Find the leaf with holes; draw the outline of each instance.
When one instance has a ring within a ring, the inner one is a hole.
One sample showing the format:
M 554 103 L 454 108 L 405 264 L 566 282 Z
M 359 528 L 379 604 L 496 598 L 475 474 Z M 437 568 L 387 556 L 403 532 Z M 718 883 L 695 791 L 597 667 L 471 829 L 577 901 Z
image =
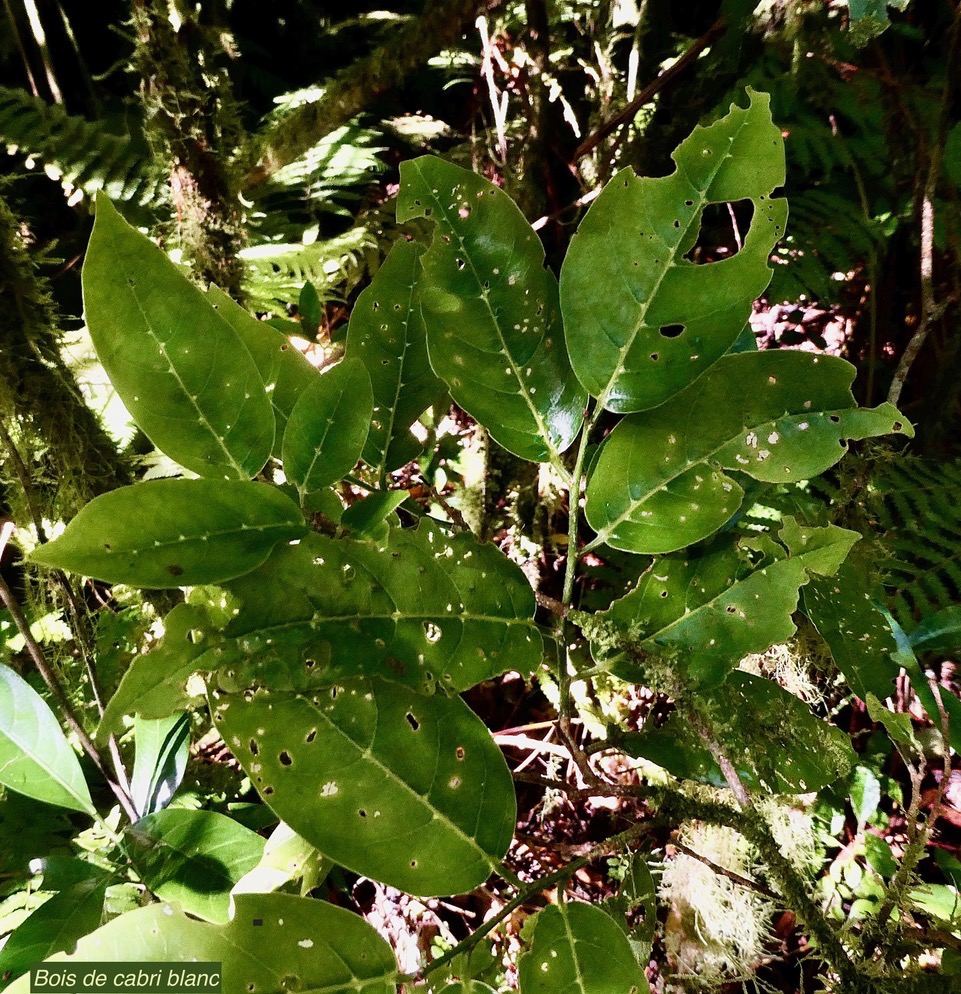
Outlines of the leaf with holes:
M 448 537 L 423 527 L 417 531 L 392 529 L 383 549 L 372 543 L 310 534 L 297 545 L 280 547 L 261 569 L 225 586 L 240 601 L 240 610 L 225 631 L 226 638 L 198 661 L 205 669 L 217 668 L 221 688 L 234 691 L 258 684 L 284 690 L 303 690 L 327 685 L 348 677 L 380 675 L 430 692 L 437 685 L 447 691 L 462 691 L 511 668 L 529 674 L 540 663 L 542 642 L 533 621 L 534 595 L 524 574 L 493 545 L 478 543 L 469 533 Z
M 296 486 L 302 495 L 331 486 L 351 471 L 359 459 L 367 438 L 374 405 L 370 379 L 364 364 L 358 358 L 345 359 L 312 382 L 299 398 L 288 419 L 282 445 L 284 471 L 288 481 Z
M 97 744 L 105 744 L 110 735 L 122 731 L 124 715 L 137 714 L 146 719 L 164 719 L 189 706 L 192 700 L 185 689 L 190 676 L 201 669 L 197 661 L 207 649 L 212 626 L 208 613 L 199 606 L 178 603 L 164 619 L 165 632 L 162 641 L 148 651 L 134 656 L 115 693 L 107 704 L 97 731 Z
M 517 961 L 520 994 L 638 994 L 649 991 L 649 985 L 633 954 L 626 934 L 611 917 L 599 908 L 584 903 L 568 901 L 542 909 L 524 931 L 530 935 L 529 949 Z
M 306 522 L 296 505 L 278 489 L 263 483 L 194 479 L 159 479 L 123 487 L 97 497 L 80 510 L 60 537 L 38 548 L 29 556 L 32 562 L 86 575 L 110 583 L 124 583 L 147 588 L 167 588 L 221 582 L 246 573 L 263 563 L 278 542 L 294 539 L 306 532 Z
M 435 373 L 446 382 L 455 401 L 482 424 L 499 443 L 514 454 L 532 461 L 556 461 L 578 434 L 587 397 L 572 373 L 565 347 L 556 280 L 544 264 L 544 250 L 536 234 L 509 196 L 481 176 L 434 157 L 427 156 L 402 163 L 397 215 L 400 221 L 427 216 L 436 226 L 431 246 L 421 259 L 423 276 L 417 288 L 426 328 L 429 357 Z
M 346 356 L 361 359 L 370 375 L 374 400 L 374 410 L 363 458 L 381 477 L 415 458 L 422 451 L 422 445 L 409 431 L 410 427 L 431 405 L 444 396 L 447 387 L 434 375 L 427 357 L 426 332 L 415 290 L 420 258 L 424 250 L 420 245 L 402 240 L 396 242 L 368 288 L 359 296 L 351 314 L 347 335 Z
M 847 735 L 839 728 L 813 715 L 806 704 L 771 680 L 736 670 L 723 684 L 704 693 L 703 699 L 722 720 L 718 739 L 742 780 L 749 789 L 762 789 L 771 794 L 814 792 L 846 776 L 856 758 Z M 708 748 L 692 728 L 687 715 L 676 713 L 660 728 L 626 736 L 620 746 L 628 755 L 654 762 L 680 778 L 689 779 L 719 787 L 727 787 L 727 781 Z
M 360 916 L 325 902 L 288 895 L 237 895 L 235 917 L 223 926 L 196 921 L 169 903 L 158 903 L 123 914 L 80 940 L 73 955 L 59 954 L 46 961 L 58 963 L 115 962 L 129 967 L 130 962 L 211 962 L 222 963 L 222 989 L 233 994 L 281 994 L 293 990 L 321 992 L 325 994 L 395 994 L 397 968 L 390 947 Z M 7 994 L 30 994 L 29 976 L 23 976 L 8 989 Z
M 803 592 L 803 609 L 827 645 L 835 662 L 848 685 L 861 700 L 866 700 L 869 692 L 884 700 L 894 692 L 894 682 L 901 670 L 901 664 L 896 657 L 898 646 L 888 621 L 872 595 L 882 592 L 873 590 L 875 565 L 866 548 L 863 553 L 844 564 L 835 576 L 815 578 Z
M 110 879 L 101 873 L 96 876 L 76 883 L 62 890 L 46 901 L 9 935 L 0 952 L 0 976 L 8 975 L 12 979 L 29 970 L 31 966 L 58 952 L 73 948 L 77 940 L 100 926 L 104 907 L 105 892 Z
M 345 682 L 315 696 L 259 691 L 249 699 L 236 694 L 219 699 L 214 716 L 222 735 L 266 802 L 294 830 L 331 859 L 353 871 L 420 897 L 467 893 L 488 878 L 494 862 L 504 855 L 513 835 L 516 807 L 511 776 L 501 753 L 484 725 L 458 697 L 422 696 L 404 686 L 375 679 Z
M 729 537 L 701 556 L 685 554 L 658 559 L 629 593 L 599 615 L 629 636 L 642 654 L 670 651 L 690 679 L 703 684 L 720 683 L 746 654 L 759 653 L 791 637 L 797 628 L 791 618 L 798 605 L 799 590 L 814 575 L 833 575 L 860 534 L 835 526 L 812 528 L 800 526 L 788 516 L 780 529 L 780 546 L 765 535 L 754 539 Z M 603 638 L 593 648 L 594 656 L 618 677 L 629 682 L 645 682 L 644 660 L 610 647 Z
M 64 736 L 56 717 L 45 702 L 30 685 L 11 668 L 0 664 L 0 783 L 21 794 L 61 807 L 91 815 L 95 812 L 79 761 Z
M 227 816 L 210 811 L 169 808 L 146 816 L 126 830 L 123 849 L 143 883 L 161 899 L 178 902 L 188 913 L 208 921 L 227 922 L 231 890 L 240 879 L 261 861 L 266 840 Z
M 198 475 L 217 478 L 250 479 L 264 466 L 274 441 L 275 423 L 269 400 L 255 362 L 230 324 L 219 315 L 204 296 L 158 247 L 126 222 L 102 193 L 97 198 L 96 218 L 82 272 L 84 308 L 90 334 L 103 368 L 135 421 L 159 449 Z
M 725 470 L 736 470 L 761 481 L 775 483 L 796 482 L 818 475 L 838 462 L 847 449 L 845 442 L 895 432 L 913 436 L 913 428 L 890 403 L 871 409 L 857 409 L 850 387 L 856 373 L 853 366 L 839 358 L 792 351 L 769 351 L 726 356 L 685 390 L 654 410 L 625 417 L 604 441 L 588 485 L 585 513 L 589 522 L 598 534 L 592 545 L 604 543 L 624 551 L 654 554 L 674 551 L 713 534 L 740 508 L 745 491 Z
M 593 203 L 573 238 L 561 271 L 560 296 L 572 365 L 582 385 L 610 411 L 625 413 L 655 408 L 694 380 L 729 350 L 746 324 L 755 299 L 765 290 L 772 276 L 767 259 L 784 230 L 788 202 L 771 194 L 785 182 L 784 148 L 780 131 L 771 120 L 768 95 L 750 92 L 748 109 L 732 106 L 727 115 L 707 128 L 700 126 L 672 153 L 676 168 L 672 175 L 656 178 L 636 177 L 630 167 L 619 172 Z M 704 210 L 708 205 L 749 199 L 754 212 L 741 249 L 732 257 L 700 266 L 684 257 L 694 248 Z
M 271 454 L 279 458 L 281 454 L 281 444 L 288 418 L 299 397 L 319 376 L 319 372 L 282 332 L 263 321 L 258 320 L 214 284 L 207 289 L 207 298 L 216 311 L 227 321 L 250 352 L 263 382 L 272 407 L 275 421 L 275 434 Z

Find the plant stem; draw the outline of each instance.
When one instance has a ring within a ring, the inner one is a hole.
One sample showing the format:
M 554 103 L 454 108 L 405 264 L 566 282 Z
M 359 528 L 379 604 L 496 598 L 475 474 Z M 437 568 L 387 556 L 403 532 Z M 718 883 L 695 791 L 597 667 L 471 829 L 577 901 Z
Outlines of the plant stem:
M 57 676 L 49 666 L 40 647 L 34 638 L 18 602 L 4 579 L 0 575 L 0 598 L 13 619 L 16 626 L 25 643 L 29 655 L 39 673 L 60 707 L 67 724 L 76 735 L 82 747 L 112 790 L 125 813 L 132 823 L 139 817 L 128 793 L 109 775 L 102 757 L 80 722 Z

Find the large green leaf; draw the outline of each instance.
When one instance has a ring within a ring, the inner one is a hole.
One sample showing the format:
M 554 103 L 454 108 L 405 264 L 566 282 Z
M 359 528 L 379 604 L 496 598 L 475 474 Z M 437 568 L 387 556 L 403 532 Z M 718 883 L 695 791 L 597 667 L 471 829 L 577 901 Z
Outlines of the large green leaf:
M 402 163 L 397 213 L 399 221 L 428 216 L 435 225 L 434 239 L 421 261 L 423 276 L 417 290 L 426 326 L 429 358 L 434 371 L 446 382 L 455 401 L 489 430 L 493 438 L 514 454 L 533 461 L 555 460 L 575 439 L 582 422 L 586 396 L 570 369 L 559 310 L 557 281 L 544 264 L 544 250 L 535 232 L 509 197 L 483 177 L 429 155 Z
M 306 523 L 296 505 L 276 487 L 261 483 L 214 480 L 161 479 L 139 483 L 103 494 L 86 505 L 70 523 L 62 536 L 36 549 L 30 557 L 33 562 L 87 575 L 104 581 L 153 588 L 165 588 L 221 582 L 251 571 L 264 562 L 277 542 L 298 538 L 306 531 Z
M 104 907 L 105 891 L 110 880 L 101 873 L 97 876 L 78 882 L 54 895 L 29 916 L 10 936 L 0 951 L 0 977 L 8 973 L 11 979 L 25 972 L 33 965 L 56 953 L 73 948 L 77 940 L 100 926 Z
M 850 387 L 856 369 L 842 359 L 793 351 L 767 351 L 726 356 L 691 385 L 655 410 L 626 416 L 604 442 L 587 489 L 586 516 L 599 535 L 593 544 L 605 543 L 628 552 L 656 554 L 678 550 L 714 533 L 739 509 L 745 492 L 724 470 L 736 470 L 763 482 L 794 482 L 814 477 L 838 462 L 846 450 L 845 441 L 894 432 L 913 435 L 913 428 L 890 403 L 870 410 L 857 408 Z
M 354 871 L 421 897 L 465 893 L 482 884 L 512 841 L 516 812 L 513 783 L 505 761 L 485 726 L 458 697 L 422 696 L 403 686 L 376 679 L 344 682 L 316 696 L 260 691 L 251 696 L 231 695 L 221 699 L 214 716 L 225 740 L 269 806 L 302 837 L 338 863 Z
M 374 399 L 374 413 L 363 455 L 366 462 L 381 476 L 416 457 L 423 446 L 408 430 L 422 413 L 446 392 L 446 387 L 434 374 L 428 361 L 425 328 L 415 289 L 423 246 L 401 240 L 396 242 L 368 288 L 359 296 L 351 313 L 347 335 L 346 356 L 361 359 L 370 375 Z
M 284 469 L 287 479 L 296 486 L 302 495 L 325 488 L 339 481 L 352 470 L 359 459 L 368 435 L 374 404 L 370 380 L 366 367 L 359 359 L 345 358 L 342 362 L 311 383 L 294 406 L 287 423 L 282 445 Z
M 247 872 L 233 887 L 232 894 L 251 893 L 266 893 L 275 891 L 295 880 L 302 880 L 301 895 L 306 895 L 332 867 L 333 863 L 284 823 L 280 822 L 267 839 L 261 859 L 255 867 Z
M 511 668 L 529 674 L 540 662 L 542 642 L 533 621 L 534 597 L 525 575 L 493 545 L 478 543 L 469 533 L 447 538 L 422 526 L 418 531 L 392 529 L 384 548 L 365 542 L 309 534 L 300 544 L 280 547 L 260 569 L 225 586 L 240 602 L 240 610 L 225 630 L 227 639 L 199 661 L 207 669 L 219 668 L 220 686 L 231 691 L 258 684 L 277 689 L 304 690 L 358 675 L 380 675 L 423 689 L 464 690 Z
M 695 681 L 707 684 L 719 682 L 746 654 L 764 652 L 769 646 L 787 639 L 797 630 L 791 616 L 797 607 L 799 590 L 814 575 L 833 575 L 860 534 L 835 526 L 808 528 L 799 526 L 793 518 L 786 518 L 779 534 L 783 547 L 764 535 L 755 539 L 729 538 L 701 556 L 679 555 L 658 559 L 628 594 L 616 601 L 599 618 L 612 622 L 637 644 L 640 652 L 660 653 L 666 648 L 676 655 L 678 665 Z M 619 649 L 607 647 L 603 639 L 593 647 L 595 657 L 620 678 L 634 682 L 644 682 L 644 663 Z
M 728 115 L 708 127 L 699 127 L 672 153 L 677 170 L 667 177 L 637 178 L 629 167 L 617 174 L 591 206 L 573 239 L 561 272 L 560 295 L 571 362 L 580 382 L 609 410 L 624 413 L 653 409 L 699 376 L 733 345 L 751 314 L 752 302 L 766 289 L 772 275 L 767 260 L 787 220 L 787 201 L 771 195 L 785 180 L 784 149 L 780 131 L 771 121 L 768 95 L 750 92 L 749 109 L 732 106 Z M 708 204 L 748 199 L 752 201 L 754 214 L 742 247 L 734 257 L 700 266 L 684 258 L 695 244 L 703 211 Z
M 207 299 L 234 330 L 250 352 L 262 379 L 273 410 L 276 427 L 272 454 L 279 458 L 281 454 L 281 444 L 288 418 L 299 397 L 319 376 L 318 371 L 297 348 L 293 347 L 288 337 L 280 331 L 263 321 L 258 320 L 214 284 L 207 289 Z
M 208 921 L 227 922 L 231 890 L 240 879 L 261 861 L 266 840 L 227 816 L 210 811 L 169 808 L 144 817 L 125 833 L 124 849 L 144 884 L 161 899 L 176 901 L 189 913 Z
M 719 718 L 719 741 L 746 786 L 772 793 L 805 793 L 818 790 L 846 775 L 856 758 L 847 735 L 840 729 L 812 715 L 807 705 L 771 680 L 736 671 L 722 685 L 707 692 L 703 699 Z M 728 784 L 717 762 L 684 715 L 676 712 L 662 727 L 627 736 L 619 745 L 627 754 L 653 761 L 677 776 L 721 787 Z
M 92 815 L 95 811 L 77 756 L 68 743 L 55 716 L 45 702 L 22 677 L 9 667 L 0 664 L 0 783 L 24 795 L 62 807 Z
M 261 375 L 241 339 L 191 282 L 157 246 L 125 222 L 103 193 L 98 196 L 96 218 L 82 273 L 85 316 L 97 354 L 112 383 L 136 422 L 158 447 L 187 468 L 205 477 L 245 479 L 257 474 L 269 457 L 275 434 L 274 418 Z
M 580 902 L 566 902 L 546 907 L 536 915 L 533 923 L 529 950 L 521 955 L 518 962 L 519 991 L 523 994 L 639 994 L 649 992 L 649 985 L 633 954 L 626 934 L 612 918 L 599 908 Z
M 284 994 L 297 989 L 315 994 L 395 994 L 396 965 L 390 947 L 362 918 L 344 909 L 320 901 L 285 895 L 238 895 L 234 919 L 222 926 L 196 921 L 166 902 L 125 913 L 79 941 L 74 955 L 57 954 L 50 960 L 59 963 L 112 962 L 124 964 L 126 973 L 131 962 L 222 962 L 222 990 L 231 994 Z M 30 994 L 28 975 L 8 987 L 8 994 Z
M 834 660 L 849 686 L 862 701 L 870 692 L 882 700 L 894 693 L 894 681 L 901 671 L 901 663 L 897 658 L 898 645 L 887 618 L 874 599 L 880 592 L 873 577 L 874 565 L 865 555 L 856 555 L 841 567 L 836 576 L 815 578 L 803 592 L 803 609 L 829 647 Z

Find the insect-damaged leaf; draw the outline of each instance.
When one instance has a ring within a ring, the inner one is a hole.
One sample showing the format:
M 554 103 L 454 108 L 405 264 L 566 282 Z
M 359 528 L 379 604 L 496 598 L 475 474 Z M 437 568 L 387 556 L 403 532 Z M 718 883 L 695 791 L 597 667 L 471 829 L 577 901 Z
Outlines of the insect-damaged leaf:
M 29 557 L 33 562 L 90 576 L 111 583 L 124 583 L 147 588 L 165 588 L 221 582 L 248 572 L 263 563 L 277 542 L 296 538 L 306 531 L 306 523 L 296 505 L 276 487 L 261 483 L 216 480 L 160 479 L 120 488 L 95 498 L 77 514 L 60 537 L 36 549 Z
M 813 715 L 805 703 L 770 680 L 736 670 L 723 684 L 705 693 L 704 699 L 723 720 L 719 740 L 746 786 L 776 794 L 813 792 L 845 776 L 857 758 L 844 731 Z M 630 755 L 653 761 L 678 777 L 722 787 L 728 785 L 722 771 L 685 716 L 676 713 L 660 728 L 627 737 L 620 746 Z
M 532 925 L 526 926 L 532 930 L 529 950 L 521 955 L 518 964 L 520 994 L 644 994 L 649 991 L 648 982 L 634 956 L 626 934 L 612 918 L 598 907 L 579 902 L 566 902 L 546 907 L 536 915 Z
M 29 684 L 12 669 L 0 663 L 0 783 L 21 794 L 67 809 L 91 814 L 95 812 L 83 773 L 76 755 L 68 743 L 55 716 L 46 703 Z
M 158 447 L 189 470 L 213 478 L 249 479 L 264 466 L 274 441 L 275 427 L 273 412 L 257 366 L 236 332 L 192 283 L 157 246 L 127 223 L 102 193 L 97 198 L 97 216 L 82 272 L 85 317 L 100 361 L 134 420 Z
M 346 356 L 360 359 L 367 368 L 373 389 L 374 411 L 363 455 L 366 462 L 381 476 L 418 456 L 423 446 L 408 430 L 424 411 L 446 393 L 446 387 L 435 375 L 428 361 L 425 328 L 415 290 L 415 284 L 423 246 L 401 240 L 396 242 L 368 288 L 359 296 L 351 314 L 347 335 Z
M 169 808 L 145 817 L 127 829 L 124 839 L 124 851 L 144 884 L 161 899 L 176 901 L 189 913 L 208 921 L 224 923 L 228 920 L 230 893 L 236 883 L 259 863 L 264 851 L 265 839 L 228 817 L 218 812 Z
M 493 545 L 479 543 L 467 534 L 449 537 L 422 527 L 419 531 L 392 529 L 383 549 L 370 542 L 335 539 L 310 533 L 300 544 L 279 548 L 260 570 L 225 586 L 240 602 L 240 611 L 225 630 L 226 639 L 199 661 L 207 668 L 219 667 L 220 686 L 230 691 L 257 684 L 279 689 L 299 690 L 328 685 L 346 677 L 380 675 L 423 689 L 463 690 L 509 669 L 530 673 L 540 662 L 541 638 L 532 622 L 535 603 L 525 575 Z
M 426 325 L 429 357 L 434 371 L 446 382 L 455 401 L 480 422 L 501 445 L 522 458 L 534 461 L 554 460 L 572 443 L 581 425 L 586 396 L 570 369 L 559 310 L 556 278 L 544 267 L 544 250 L 534 231 L 508 195 L 480 176 L 434 157 L 427 156 L 402 163 L 397 218 L 429 217 L 436 226 L 432 244 L 422 258 L 423 281 L 417 291 Z
M 221 698 L 214 715 L 222 735 L 270 807 L 302 837 L 338 863 L 354 871 L 421 897 L 468 892 L 483 882 L 506 851 L 513 834 L 516 810 L 512 779 L 502 755 L 484 725 L 458 697 L 421 696 L 409 688 L 375 679 L 348 681 L 312 696 L 260 691 L 249 699 L 235 694 Z
M 312 382 L 302 394 L 292 410 L 287 423 L 282 446 L 284 469 L 288 481 L 296 485 L 302 494 L 323 489 L 337 482 L 351 470 L 359 459 L 367 438 L 373 407 L 370 379 L 363 362 L 349 357 Z
M 654 408 L 699 376 L 733 345 L 750 315 L 752 302 L 766 289 L 772 275 L 767 260 L 786 224 L 787 202 L 771 194 L 785 179 L 784 149 L 780 131 L 771 121 L 768 95 L 750 92 L 749 108 L 732 107 L 728 115 L 706 128 L 700 126 L 674 151 L 675 173 L 661 178 L 637 178 L 629 167 L 617 174 L 591 206 L 573 239 L 561 272 L 560 293 L 571 363 L 581 383 L 609 410 L 624 413 Z M 742 248 L 731 258 L 700 266 L 684 258 L 695 244 L 705 206 L 748 199 L 753 203 L 753 217 Z
M 80 940 L 74 955 L 60 954 L 46 961 L 59 963 L 116 962 L 126 977 L 131 963 L 180 962 L 188 969 L 191 962 L 222 962 L 222 989 L 226 992 L 248 992 L 252 994 L 284 994 L 292 989 L 337 994 L 394 994 L 397 969 L 391 949 L 372 927 L 356 914 L 322 901 L 277 894 L 237 895 L 235 917 L 225 925 L 214 925 L 187 917 L 175 904 L 158 903 L 123 914 Z M 8 994 L 29 994 L 31 988 L 28 974 L 8 988 Z
M 783 547 L 766 536 L 735 541 L 733 537 L 701 556 L 679 555 L 657 559 L 632 590 L 599 616 L 630 635 L 642 653 L 672 651 L 690 679 L 704 684 L 719 683 L 745 655 L 761 652 L 791 636 L 797 630 L 791 616 L 797 607 L 799 590 L 814 575 L 833 575 L 860 534 L 835 526 L 812 528 L 799 526 L 793 518 L 785 518 L 779 535 Z M 644 682 L 644 663 L 617 649 L 604 648 L 603 643 L 592 646 L 595 657 L 625 681 Z
M 724 356 L 713 368 L 675 397 L 654 410 L 626 416 L 604 442 L 587 488 L 586 517 L 602 542 L 629 552 L 656 554 L 677 550 L 711 535 L 739 509 L 744 495 L 741 486 L 723 470 L 736 470 L 767 483 L 797 482 L 820 474 L 840 460 L 847 448 L 844 442 L 894 432 L 913 436 L 913 428 L 890 403 L 871 409 L 857 409 L 849 387 L 856 373 L 853 366 L 841 359 L 793 351 L 770 351 Z
M 263 321 L 258 320 L 214 284 L 207 289 L 207 297 L 214 308 L 231 326 L 246 346 L 259 371 L 273 410 L 276 428 L 272 451 L 273 456 L 280 457 L 281 444 L 288 417 L 300 395 L 319 376 L 319 372 L 298 349 L 294 348 L 285 334 Z

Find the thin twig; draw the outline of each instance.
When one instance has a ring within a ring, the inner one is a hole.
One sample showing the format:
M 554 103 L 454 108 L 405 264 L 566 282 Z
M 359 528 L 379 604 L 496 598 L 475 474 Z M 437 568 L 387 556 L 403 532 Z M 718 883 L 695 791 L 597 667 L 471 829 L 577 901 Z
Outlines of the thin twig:
M 921 313 L 919 323 L 896 367 L 887 398 L 889 403 L 897 404 L 911 367 L 918 355 L 933 325 L 941 316 L 951 301 L 940 303 L 936 300 L 933 272 L 935 216 L 934 204 L 948 128 L 952 88 L 955 84 L 955 67 L 961 47 L 961 4 L 956 8 L 951 30 L 938 121 L 931 149 L 921 206 L 920 229 L 920 267 Z
M 727 25 L 723 19 L 719 19 L 669 68 L 663 72 L 621 110 L 601 126 L 578 147 L 573 158 L 575 162 L 593 150 L 607 137 L 622 125 L 632 120 L 640 109 L 665 87 L 685 71 L 700 55 L 709 46 L 726 31 Z
M 34 638 L 20 606 L 5 580 L 0 575 L 0 598 L 13 620 L 24 641 L 27 652 L 44 682 L 56 700 L 68 725 L 76 735 L 82 747 L 112 790 L 127 816 L 134 822 L 138 817 L 132 800 L 122 787 L 111 778 L 102 757 L 80 722 L 57 676 L 49 666 L 40 647 Z
M 771 900 L 780 901 L 780 896 L 773 891 L 761 884 L 734 871 L 730 870 L 678 841 L 670 843 L 680 852 L 702 863 L 714 872 L 727 878 L 738 885 L 757 893 Z

